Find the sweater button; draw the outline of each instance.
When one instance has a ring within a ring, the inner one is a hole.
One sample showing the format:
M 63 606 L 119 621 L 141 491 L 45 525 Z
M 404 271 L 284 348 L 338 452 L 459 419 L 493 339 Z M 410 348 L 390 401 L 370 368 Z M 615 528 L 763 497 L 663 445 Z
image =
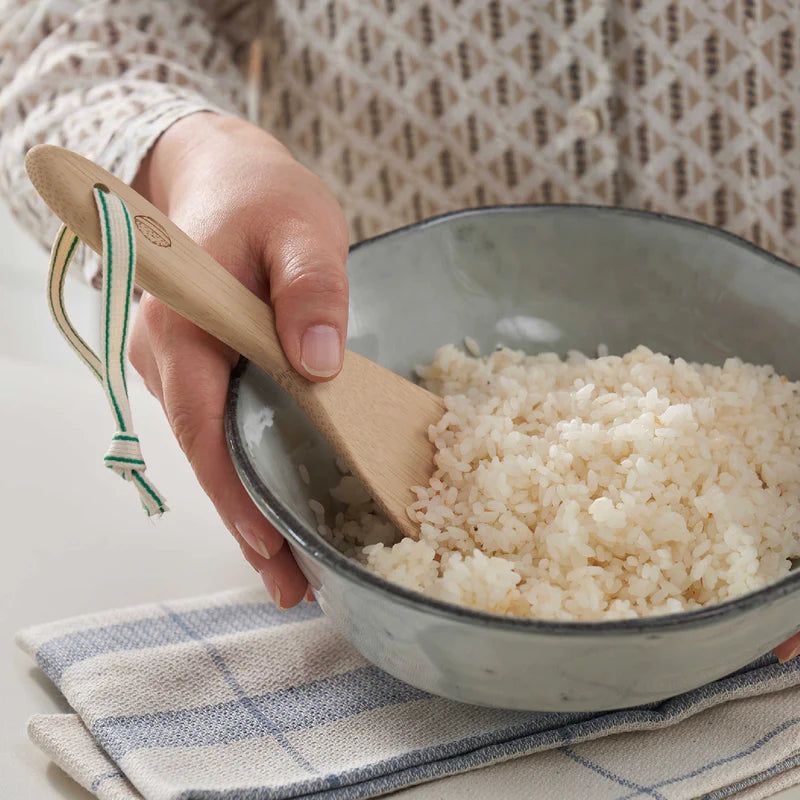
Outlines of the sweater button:
M 579 138 L 587 139 L 596 136 L 600 129 L 600 119 L 597 112 L 588 108 L 576 108 L 571 115 L 571 127 Z

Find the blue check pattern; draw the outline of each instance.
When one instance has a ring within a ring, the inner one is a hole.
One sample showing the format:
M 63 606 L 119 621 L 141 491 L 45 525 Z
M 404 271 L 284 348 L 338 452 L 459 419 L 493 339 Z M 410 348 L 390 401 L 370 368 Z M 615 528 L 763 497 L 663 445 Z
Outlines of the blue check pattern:
M 605 788 L 603 796 L 627 800 L 647 797 L 668 800 L 683 796 L 681 786 L 696 785 L 698 777 L 744 764 L 789 735 L 796 737 L 797 747 L 779 761 L 706 795 L 710 798 L 726 797 L 800 765 L 800 715 L 782 719 L 737 744 L 734 752 L 721 745 L 717 755 L 683 769 L 677 763 L 654 781 L 595 760 L 579 744 L 617 733 L 667 728 L 723 702 L 784 690 L 800 683 L 800 665 L 780 664 L 768 655 L 724 679 L 661 703 L 608 713 L 526 713 L 472 708 L 430 696 L 361 661 L 326 675 L 319 666 L 309 668 L 319 631 L 327 624 L 316 605 L 306 604 L 282 613 L 250 591 L 187 602 L 145 606 L 132 619 L 90 618 L 84 625 L 68 620 L 62 634 L 54 624 L 22 632 L 20 642 L 76 709 L 108 764 L 90 780 L 91 791 L 102 797 L 107 786 L 121 780 L 129 781 L 139 795 L 199 800 L 287 800 L 291 798 L 358 800 L 541 751 L 552 751 L 570 770 L 584 771 Z M 254 785 L 252 776 L 221 787 L 213 776 L 190 770 L 162 776 L 163 762 L 153 755 L 170 750 L 176 763 L 193 751 L 245 753 L 262 745 L 274 749 L 275 759 L 265 759 L 261 783 Z M 336 748 L 337 730 L 345 737 L 388 723 L 400 731 L 428 713 L 438 719 L 449 716 L 453 724 L 443 725 L 437 740 L 416 742 L 412 734 L 345 758 Z M 253 691 L 253 676 L 270 673 L 271 666 L 258 660 L 258 642 L 267 636 L 297 658 L 296 681 Z M 191 701 L 176 705 L 159 685 L 178 651 L 206 665 L 197 686 L 183 686 Z M 154 681 L 143 710 L 112 713 L 120 697 L 107 689 L 133 665 L 138 675 Z M 155 793 L 149 787 L 166 785 L 170 791 Z M 101 687 L 93 698 L 90 683 L 96 680 Z M 336 647 L 349 650 L 347 643 L 335 638 Z

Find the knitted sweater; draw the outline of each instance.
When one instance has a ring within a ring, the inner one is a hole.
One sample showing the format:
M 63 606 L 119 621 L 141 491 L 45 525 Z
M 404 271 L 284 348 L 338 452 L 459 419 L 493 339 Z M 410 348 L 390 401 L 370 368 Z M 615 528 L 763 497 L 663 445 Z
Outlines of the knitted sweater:
M 661 1 L 614 0 L 325 0 L 170 0 L 8 0 L 0 11 L 0 189 L 17 216 L 46 242 L 55 224 L 24 177 L 23 154 L 35 142 L 50 141 L 75 149 L 131 182 L 152 141 L 176 119 L 203 108 L 247 116 L 265 125 L 330 186 L 344 207 L 355 240 L 444 211 L 487 204 L 556 202 L 614 204 L 678 214 L 728 229 L 790 260 L 800 259 L 797 193 L 800 188 L 800 0 Z

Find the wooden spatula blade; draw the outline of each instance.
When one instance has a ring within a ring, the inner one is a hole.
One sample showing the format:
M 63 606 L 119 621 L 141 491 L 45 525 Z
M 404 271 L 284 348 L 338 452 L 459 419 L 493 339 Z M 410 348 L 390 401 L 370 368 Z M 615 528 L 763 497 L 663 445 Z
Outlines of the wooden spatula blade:
M 406 509 L 416 498 L 410 487 L 428 484 L 433 471 L 434 449 L 428 437 L 429 426 L 438 423 L 445 411 L 441 398 L 367 359 L 347 351 L 342 372 L 334 381 L 314 385 L 303 402 L 309 416 L 368 489 L 378 504 L 404 535 L 419 538 L 419 524 L 408 517 Z

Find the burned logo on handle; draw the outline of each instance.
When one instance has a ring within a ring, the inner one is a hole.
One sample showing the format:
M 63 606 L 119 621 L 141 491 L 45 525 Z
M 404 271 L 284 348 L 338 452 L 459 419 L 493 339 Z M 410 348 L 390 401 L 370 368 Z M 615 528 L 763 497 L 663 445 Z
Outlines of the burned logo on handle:
M 135 225 L 143 236 L 149 241 L 157 246 L 166 248 L 171 246 L 171 240 L 167 232 L 163 226 L 151 217 L 143 215 L 139 215 L 134 218 Z

